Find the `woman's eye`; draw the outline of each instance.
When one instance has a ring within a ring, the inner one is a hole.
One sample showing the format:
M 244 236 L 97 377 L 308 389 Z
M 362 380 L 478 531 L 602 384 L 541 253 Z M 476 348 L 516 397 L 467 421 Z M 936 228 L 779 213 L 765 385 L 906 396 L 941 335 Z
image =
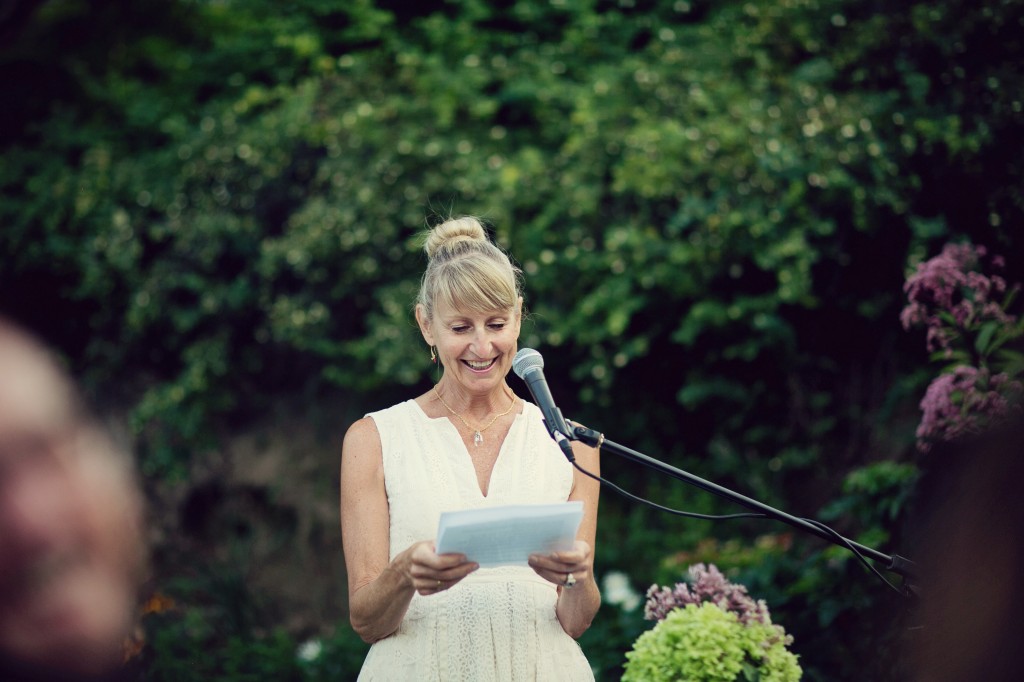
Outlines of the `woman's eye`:
M 490 326 L 492 329 L 499 330 L 504 328 L 506 324 L 506 323 L 502 322 L 500 323 L 491 323 Z
M 461 333 L 466 331 L 470 328 L 467 326 L 456 326 L 452 328 L 452 331 L 456 333 Z

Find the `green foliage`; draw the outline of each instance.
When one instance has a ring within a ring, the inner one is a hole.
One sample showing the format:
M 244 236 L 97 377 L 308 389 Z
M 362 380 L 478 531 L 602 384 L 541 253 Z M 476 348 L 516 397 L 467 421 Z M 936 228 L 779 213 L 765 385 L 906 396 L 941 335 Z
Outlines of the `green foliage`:
M 296 682 L 324 682 L 356 678 L 369 647 L 345 624 L 339 624 L 330 636 L 314 638 L 301 642 L 280 626 L 265 626 L 270 620 L 255 595 L 249 594 L 240 575 L 230 567 L 220 567 L 200 575 L 169 581 L 166 593 L 157 602 L 162 606 L 143 618 L 145 638 L 139 661 L 142 679 L 154 682 L 190 682 L 198 679 L 222 682 L 239 682 L 268 679 Z
M 729 574 L 734 575 L 740 572 L 761 571 L 783 559 L 793 546 L 793 532 L 782 533 L 761 535 L 752 540 L 735 538 L 723 541 L 710 537 L 703 538 L 690 551 L 683 551 L 664 557 L 657 582 L 660 584 L 673 583 L 684 571 L 685 567 L 700 563 L 727 566 Z
M 918 469 L 914 464 L 888 461 L 879 461 L 852 471 L 845 478 L 842 485 L 842 495 L 821 511 L 821 518 L 825 520 L 848 519 L 853 521 L 857 528 L 866 529 L 876 525 L 880 528 L 892 527 L 899 518 L 906 505 L 918 477 Z
M 892 335 L 891 317 L 908 245 L 976 227 L 977 220 L 1013 221 L 1012 183 L 992 182 L 992 208 L 961 224 L 939 204 L 944 168 L 965 174 L 1009 143 L 992 135 L 1013 121 L 1013 72 L 1005 67 L 1013 45 L 991 46 L 976 71 L 958 76 L 956 55 L 986 30 L 1013 24 L 1015 8 L 917 5 L 870 15 L 855 2 L 725 3 L 715 11 L 685 3 L 658 9 L 519 3 L 508 9 L 461 1 L 444 14 L 425 8 L 397 22 L 391 12 L 366 3 L 306 2 L 283 17 L 274 3 L 172 4 L 144 22 L 110 63 L 94 57 L 118 21 L 103 13 L 80 52 L 57 63 L 63 73 L 88 73 L 88 88 L 51 116 L 35 120 L 5 149 L 3 250 L 15 256 L 6 281 L 16 285 L 51 272 L 50 297 L 79 303 L 57 334 L 81 339 L 77 354 L 94 379 L 124 377 L 121 401 L 132 409 L 151 472 L 168 472 L 194 449 L 214 446 L 218 422 L 260 412 L 259 395 L 328 385 L 367 392 L 422 381 L 422 370 L 408 362 L 420 346 L 408 306 L 421 262 L 410 238 L 429 212 L 466 211 L 485 215 L 526 269 L 534 326 L 526 340 L 573 369 L 559 393 L 599 418 L 611 415 L 611 396 L 639 378 L 658 376 L 650 401 L 702 423 L 672 456 L 701 450 L 712 437 L 754 455 L 817 437 L 847 409 L 837 392 L 854 378 L 838 347 L 848 338 Z M 71 4 L 55 3 L 32 24 L 34 34 L 54 34 L 87 17 Z M 654 432 L 658 413 L 620 427 L 624 436 Z M 895 234 L 894 248 L 870 248 L 870 235 Z
M 623 674 L 624 652 L 628 651 L 637 637 L 649 627 L 649 623 L 643 619 L 643 607 L 628 610 L 603 602 L 591 626 L 579 640 L 597 680 L 620 680 Z
M 158 631 L 151 645 L 153 649 L 152 659 L 148 663 L 143 678 L 148 680 L 181 681 L 200 679 L 234 681 L 266 679 L 289 680 L 298 681 L 303 679 L 300 665 L 295 656 L 295 644 L 287 634 L 280 630 L 263 639 L 249 639 L 230 637 L 219 644 L 217 657 L 211 657 L 202 643 L 193 638 L 183 638 L 171 629 Z
M 632 651 L 628 654 L 623 682 L 652 682 L 675 680 L 691 680 L 695 682 L 791 682 L 801 679 L 801 670 L 794 655 L 789 651 L 773 626 L 760 623 L 740 624 L 736 614 L 726 612 L 712 603 L 704 603 L 699 606 L 692 604 L 673 610 L 652 629 L 638 638 Z
M 188 682 L 199 679 L 223 682 L 238 682 L 267 679 L 298 682 L 327 682 L 356 678 L 369 646 L 362 642 L 349 627 L 340 626 L 332 637 L 301 643 L 281 628 L 267 634 L 234 635 L 214 641 L 199 635 L 200 628 L 195 618 L 185 618 L 183 622 L 174 623 L 166 616 L 148 624 L 152 634 L 143 662 L 141 679 L 157 682 Z

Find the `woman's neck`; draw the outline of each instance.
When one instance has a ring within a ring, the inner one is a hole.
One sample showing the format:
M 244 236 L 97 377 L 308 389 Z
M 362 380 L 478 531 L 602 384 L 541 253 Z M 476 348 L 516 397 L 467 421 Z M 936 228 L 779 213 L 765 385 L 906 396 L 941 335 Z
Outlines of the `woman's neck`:
M 496 389 L 484 394 L 473 394 L 452 383 L 446 383 L 443 378 L 436 387 L 436 391 L 445 405 L 452 410 L 466 417 L 484 418 L 498 412 L 505 411 L 514 399 L 514 394 L 504 381 Z

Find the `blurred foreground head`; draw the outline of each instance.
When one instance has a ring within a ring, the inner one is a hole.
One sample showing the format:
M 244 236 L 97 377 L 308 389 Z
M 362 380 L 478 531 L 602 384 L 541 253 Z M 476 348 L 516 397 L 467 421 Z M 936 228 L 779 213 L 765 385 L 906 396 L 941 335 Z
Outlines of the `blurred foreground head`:
M 1024 446 L 1024 421 L 1019 410 L 1015 420 L 979 437 L 934 450 L 939 477 L 930 492 L 932 511 L 920 561 L 925 576 L 921 599 L 922 630 L 918 638 L 918 682 L 960 682 L 966 680 L 1009 682 L 1024 679 L 1020 659 L 1021 642 L 1024 637 Z
M 126 456 L 82 409 L 73 385 L 44 347 L 0 316 L 0 680 L 100 680 L 116 672 L 122 662 L 122 645 L 132 623 L 143 556 L 141 536 L 141 503 Z

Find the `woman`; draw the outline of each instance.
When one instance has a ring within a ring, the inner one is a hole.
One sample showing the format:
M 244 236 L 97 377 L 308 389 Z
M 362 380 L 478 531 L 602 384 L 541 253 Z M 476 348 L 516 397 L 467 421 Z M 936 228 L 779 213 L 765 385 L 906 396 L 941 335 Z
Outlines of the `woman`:
M 573 469 L 545 430 L 538 407 L 519 398 L 505 381 L 517 349 L 522 309 L 518 272 L 473 217 L 449 220 L 430 231 L 425 246 L 429 260 L 416 306 L 416 318 L 432 359 L 445 369 L 439 383 L 424 394 L 356 421 L 345 436 L 341 471 L 341 514 L 352 626 L 364 640 L 373 643 L 359 680 L 594 680 L 589 666 L 575 640 L 587 629 L 601 602 L 592 569 L 599 485 Z M 460 554 L 437 555 L 433 542 L 441 511 L 582 499 L 585 513 L 572 551 L 530 556 L 529 566 L 481 568 Z M 574 442 L 577 461 L 585 469 L 598 474 L 598 451 Z

